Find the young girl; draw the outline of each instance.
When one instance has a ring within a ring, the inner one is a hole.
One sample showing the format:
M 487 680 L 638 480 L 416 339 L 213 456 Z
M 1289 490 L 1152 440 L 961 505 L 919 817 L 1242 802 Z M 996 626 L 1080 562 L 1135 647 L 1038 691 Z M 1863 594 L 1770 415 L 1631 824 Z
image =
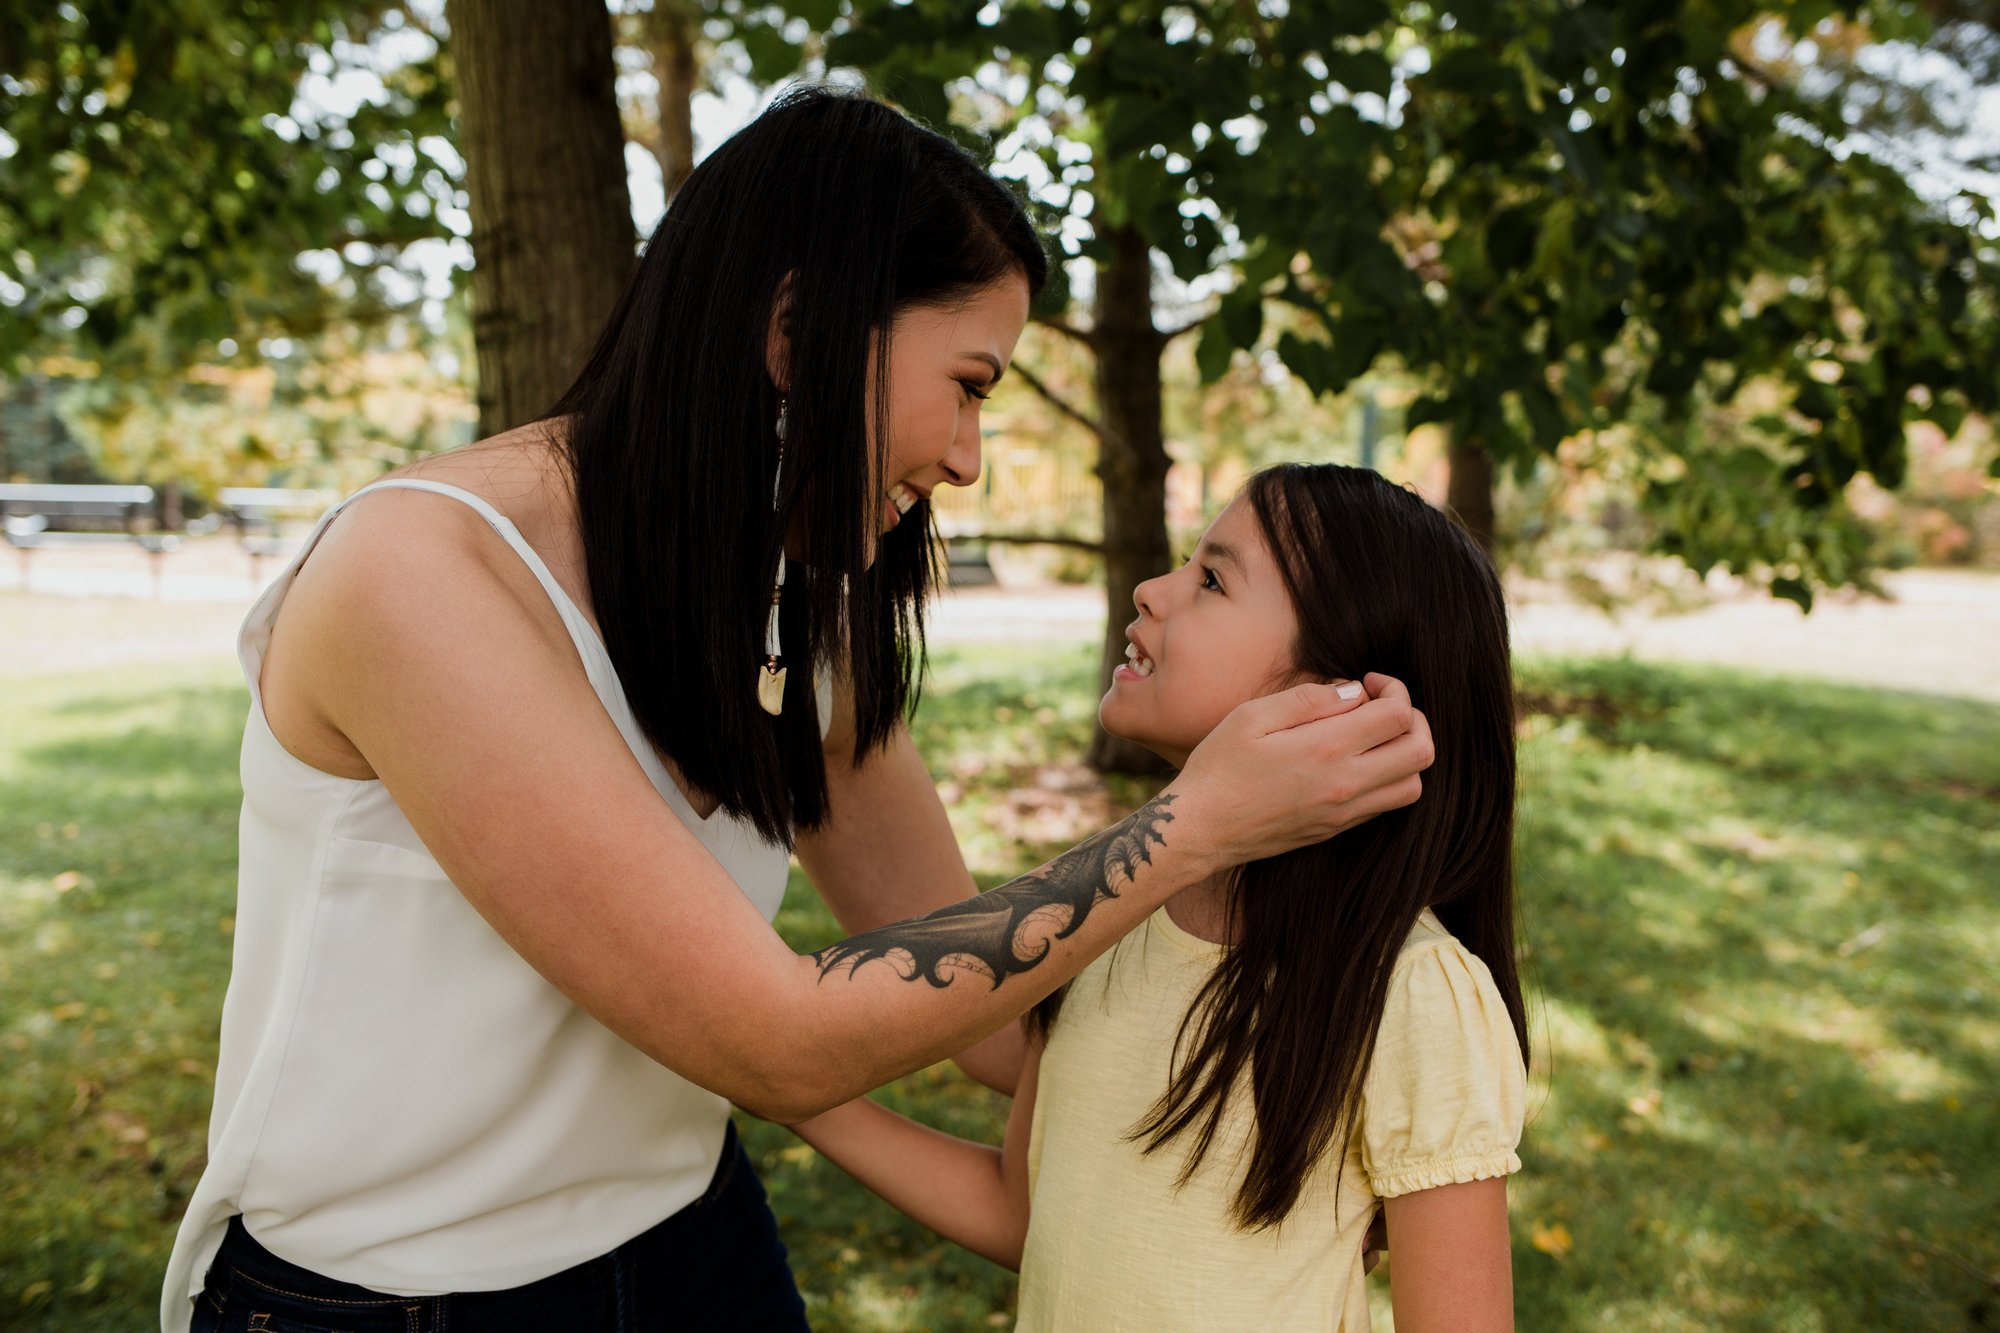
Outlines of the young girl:
M 896 1206 L 957 1243 L 1021 1272 L 1018 1328 L 1034 1331 L 1368 1329 L 1362 1241 L 1379 1206 L 1385 1208 L 1397 1333 L 1511 1329 L 1513 1312 L 1505 1176 L 1521 1168 L 1527 1036 L 1515 963 L 1511 850 L 1515 766 L 1508 638 L 1502 594 L 1486 556 L 1446 517 L 1371 471 L 1335 466 L 1282 466 L 1257 474 L 1210 529 L 1187 566 L 1139 586 L 1128 654 L 1100 708 L 1102 725 L 1178 764 L 1237 703 L 1306 680 L 1358 680 L 1366 667 L 1402 678 L 1433 726 L 1437 755 L 1417 803 L 1322 844 L 1226 871 L 1180 894 L 1031 1016 L 1034 1042 L 1001 1149 L 949 1138 L 860 1099 L 795 1127 L 807 1141 Z

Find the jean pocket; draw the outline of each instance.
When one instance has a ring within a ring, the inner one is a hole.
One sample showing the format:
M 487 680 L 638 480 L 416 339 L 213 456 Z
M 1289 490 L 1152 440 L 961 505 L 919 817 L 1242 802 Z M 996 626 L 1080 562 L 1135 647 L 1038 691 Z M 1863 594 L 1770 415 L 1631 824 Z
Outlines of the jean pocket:
M 227 1297 L 211 1285 L 206 1287 L 194 1298 L 189 1333 L 223 1333 L 228 1307 Z
M 232 1333 L 422 1333 L 426 1323 L 422 1316 L 428 1303 L 424 1298 L 396 1297 L 362 1300 L 321 1297 L 279 1286 L 239 1269 L 231 1269 L 232 1289 L 221 1296 L 227 1311 L 217 1328 Z

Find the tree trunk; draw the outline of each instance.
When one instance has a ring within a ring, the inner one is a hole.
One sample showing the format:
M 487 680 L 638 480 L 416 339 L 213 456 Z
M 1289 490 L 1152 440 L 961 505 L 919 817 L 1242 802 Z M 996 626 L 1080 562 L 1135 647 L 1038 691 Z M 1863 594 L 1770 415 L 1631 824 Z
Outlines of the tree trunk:
M 1450 442 L 1448 456 L 1449 473 L 1447 507 L 1490 557 L 1495 553 L 1494 484 L 1494 465 L 1490 454 L 1478 440 L 1465 441 L 1454 431 Z
M 572 380 L 634 267 L 635 240 L 623 155 L 623 134 L 616 102 L 609 13 L 597 0 L 550 4 L 534 0 L 446 0 L 473 234 L 473 324 L 478 367 L 479 433 L 488 437 L 545 412 Z
M 693 167 L 694 148 L 690 102 L 697 83 L 696 47 L 701 33 L 701 10 L 695 0 L 657 0 L 649 16 L 649 32 L 655 76 L 658 83 L 658 111 L 652 148 L 662 170 L 664 195 L 670 202 Z
M 1097 269 L 1093 338 L 1096 355 L 1096 385 L 1103 431 L 1097 472 L 1102 483 L 1104 555 L 1109 612 L 1100 671 L 1100 693 L 1110 687 L 1111 672 L 1126 659 L 1124 629 L 1133 617 L 1136 585 L 1170 570 L 1172 562 L 1164 509 L 1168 458 L 1164 449 L 1160 360 L 1165 342 L 1153 324 L 1150 255 L 1146 240 L 1134 230 L 1123 228 L 1108 233 L 1114 255 Z M 1099 729 L 1093 738 L 1088 761 L 1100 771 L 1138 774 L 1164 772 L 1165 763 L 1136 743 L 1113 737 Z

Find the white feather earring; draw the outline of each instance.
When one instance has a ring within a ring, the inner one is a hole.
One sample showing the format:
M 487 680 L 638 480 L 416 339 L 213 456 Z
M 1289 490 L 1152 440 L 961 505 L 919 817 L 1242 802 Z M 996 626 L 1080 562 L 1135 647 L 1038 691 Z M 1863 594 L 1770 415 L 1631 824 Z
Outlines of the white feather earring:
M 782 710 L 787 668 L 779 664 L 782 656 L 779 622 L 781 591 L 785 580 L 786 560 L 781 547 L 776 577 L 770 600 L 765 643 L 765 658 L 758 671 L 757 690 L 759 704 L 769 715 L 778 716 Z M 785 399 L 780 395 L 776 431 L 778 446 L 778 460 L 774 475 L 772 507 L 774 515 L 778 512 L 785 444 L 788 423 Z

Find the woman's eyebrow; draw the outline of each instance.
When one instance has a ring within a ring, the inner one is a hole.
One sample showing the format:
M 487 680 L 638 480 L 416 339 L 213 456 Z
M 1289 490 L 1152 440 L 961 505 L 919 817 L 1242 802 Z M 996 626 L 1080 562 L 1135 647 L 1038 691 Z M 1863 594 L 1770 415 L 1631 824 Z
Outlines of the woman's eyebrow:
M 991 372 L 989 384 L 996 384 L 1003 378 L 1005 371 L 998 359 L 987 352 L 970 351 L 961 354 L 968 359 L 978 361 L 988 366 Z

